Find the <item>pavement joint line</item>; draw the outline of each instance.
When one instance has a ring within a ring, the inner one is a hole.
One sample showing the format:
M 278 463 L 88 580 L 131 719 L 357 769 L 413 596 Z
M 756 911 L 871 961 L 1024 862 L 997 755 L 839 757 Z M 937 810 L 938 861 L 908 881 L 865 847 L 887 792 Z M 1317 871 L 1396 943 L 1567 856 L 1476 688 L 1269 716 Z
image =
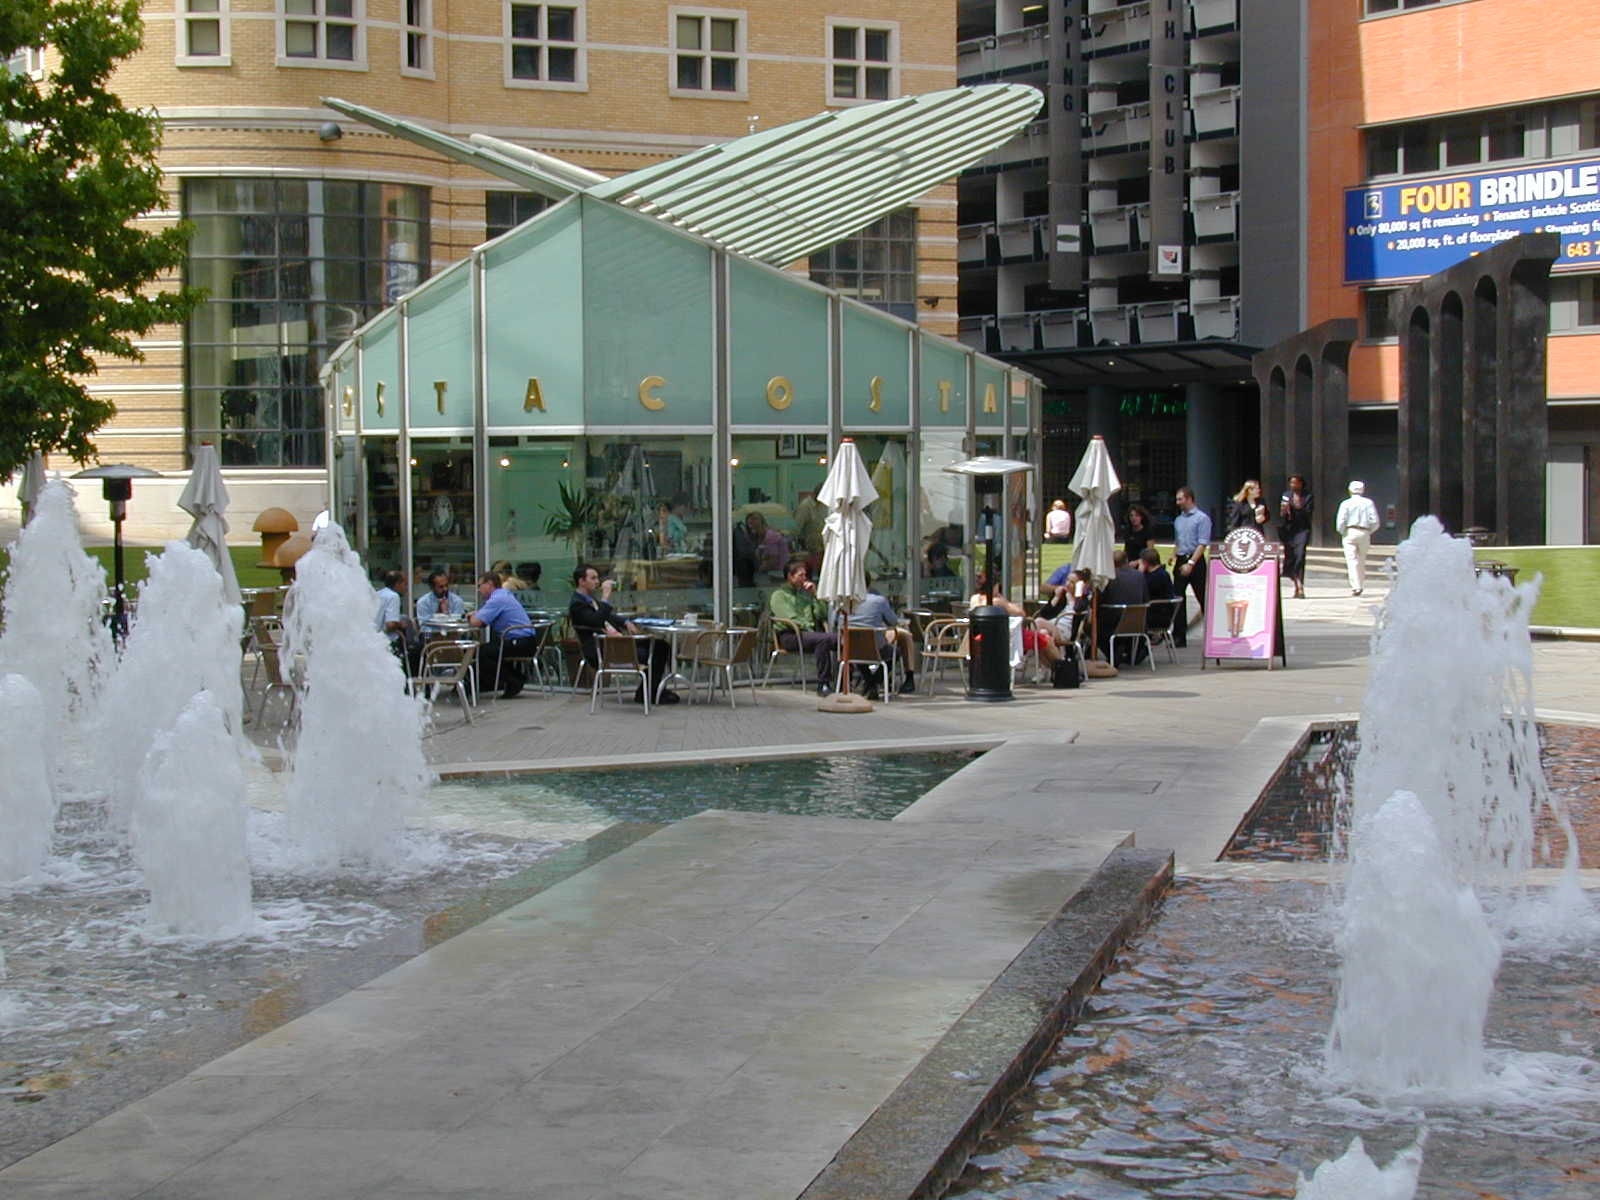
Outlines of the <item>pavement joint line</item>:
M 929 736 L 801 744 L 771 747 L 743 747 L 549 759 L 489 760 L 432 764 L 432 769 L 442 779 L 482 775 L 543 773 L 557 771 L 705 764 L 715 762 L 753 762 L 808 758 L 826 754 L 885 753 L 940 750 L 959 751 L 992 751 L 1011 741 L 1034 740 L 1022 738 L 995 736 L 964 738 Z

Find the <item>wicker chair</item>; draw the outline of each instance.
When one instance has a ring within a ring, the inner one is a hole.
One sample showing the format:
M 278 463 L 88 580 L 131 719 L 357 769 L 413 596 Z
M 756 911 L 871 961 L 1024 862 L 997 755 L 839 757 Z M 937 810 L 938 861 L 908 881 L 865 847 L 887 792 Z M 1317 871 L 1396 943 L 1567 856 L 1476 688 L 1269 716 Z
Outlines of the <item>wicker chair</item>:
M 595 670 L 591 691 L 591 714 L 596 712 L 606 680 L 632 676 L 638 678 L 645 714 L 650 712 L 651 692 L 647 668 L 638 661 L 635 636 L 624 634 L 609 633 L 594 637 L 594 643 L 599 653 L 599 667 Z
M 745 628 L 701 633 L 696 641 L 693 659 L 696 679 L 702 667 L 707 669 L 707 702 L 713 698 L 718 672 L 722 673 L 731 707 L 736 707 L 733 688 L 735 667 L 743 667 L 750 685 L 752 704 L 756 703 L 756 683 L 753 672 L 754 653 L 758 643 L 758 630 Z
M 953 661 L 964 665 L 969 657 L 969 629 L 965 619 L 946 618 L 928 622 L 925 628 L 925 638 L 921 653 L 922 675 L 927 684 L 928 695 L 932 695 L 936 680 L 941 676 L 946 662 Z
M 805 681 L 805 655 L 801 647 L 800 630 L 798 625 L 786 619 L 773 617 L 769 613 L 763 617 L 763 626 L 766 631 L 765 643 L 769 651 L 767 665 L 761 686 L 770 686 L 773 666 L 781 655 L 792 655 L 795 663 L 795 672 L 789 682 L 803 685 Z M 781 644 L 781 636 L 786 633 L 794 634 L 796 649 L 791 650 Z
M 447 690 L 457 695 L 467 725 L 473 723 L 472 684 L 480 646 L 475 640 L 436 639 L 425 646 L 418 670 L 411 680 L 413 691 L 422 697 L 428 719 L 432 721 L 436 695 Z

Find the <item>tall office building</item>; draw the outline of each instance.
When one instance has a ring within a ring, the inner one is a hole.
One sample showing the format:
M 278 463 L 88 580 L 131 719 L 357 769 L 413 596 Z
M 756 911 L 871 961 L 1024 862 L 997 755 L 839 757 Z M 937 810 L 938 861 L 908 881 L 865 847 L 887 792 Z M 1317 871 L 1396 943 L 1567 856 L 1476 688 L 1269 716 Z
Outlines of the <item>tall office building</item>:
M 952 86 L 954 0 L 878 0 L 839 8 L 812 0 L 749 0 L 736 8 L 642 0 L 145 0 L 145 47 L 117 73 L 114 85 L 125 101 L 159 111 L 166 127 L 161 155 L 170 202 L 154 223 L 186 218 L 196 227 L 185 275 L 208 296 L 187 326 L 152 332 L 141 364 L 107 362 L 89 386 L 116 402 L 117 416 L 96 436 L 102 459 L 148 465 L 176 478 L 140 485 L 133 520 L 166 514 L 197 443 L 216 443 L 228 474 L 237 527 L 263 506 L 282 505 L 306 519 L 325 503 L 326 444 L 317 374 L 328 353 L 356 328 L 427 277 L 538 211 L 544 201 L 520 188 L 338 115 L 320 102 L 336 96 L 458 136 L 484 132 L 610 175 L 822 111 Z M 792 270 L 940 332 L 955 335 L 955 188 L 946 185 Z

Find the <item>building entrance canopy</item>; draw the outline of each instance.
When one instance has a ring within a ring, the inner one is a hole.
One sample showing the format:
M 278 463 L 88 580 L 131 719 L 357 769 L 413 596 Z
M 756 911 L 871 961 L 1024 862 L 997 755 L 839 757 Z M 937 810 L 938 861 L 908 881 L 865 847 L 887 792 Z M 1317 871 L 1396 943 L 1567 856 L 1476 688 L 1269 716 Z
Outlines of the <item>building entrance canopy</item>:
M 372 567 L 448 568 L 459 582 L 502 560 L 527 587 L 526 603 L 564 611 L 572 565 L 589 560 L 619 579 L 626 607 L 675 614 L 691 609 L 752 620 L 791 554 L 820 555 L 820 509 L 814 494 L 839 436 L 853 435 L 879 490 L 868 570 L 902 602 L 964 593 L 970 501 L 966 489 L 939 469 L 981 448 L 1027 456 L 1040 393 L 1033 377 L 876 310 L 591 194 L 575 194 L 431 279 L 336 350 L 322 376 L 329 410 L 332 505 Z

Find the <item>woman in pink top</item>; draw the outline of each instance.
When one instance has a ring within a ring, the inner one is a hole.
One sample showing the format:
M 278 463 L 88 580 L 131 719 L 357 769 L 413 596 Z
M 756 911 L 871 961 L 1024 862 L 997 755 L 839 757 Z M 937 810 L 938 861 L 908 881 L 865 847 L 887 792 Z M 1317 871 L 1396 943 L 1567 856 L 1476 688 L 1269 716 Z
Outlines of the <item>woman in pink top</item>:
M 1045 541 L 1055 543 L 1071 542 L 1072 528 L 1072 518 L 1063 499 L 1055 499 L 1046 518 Z

